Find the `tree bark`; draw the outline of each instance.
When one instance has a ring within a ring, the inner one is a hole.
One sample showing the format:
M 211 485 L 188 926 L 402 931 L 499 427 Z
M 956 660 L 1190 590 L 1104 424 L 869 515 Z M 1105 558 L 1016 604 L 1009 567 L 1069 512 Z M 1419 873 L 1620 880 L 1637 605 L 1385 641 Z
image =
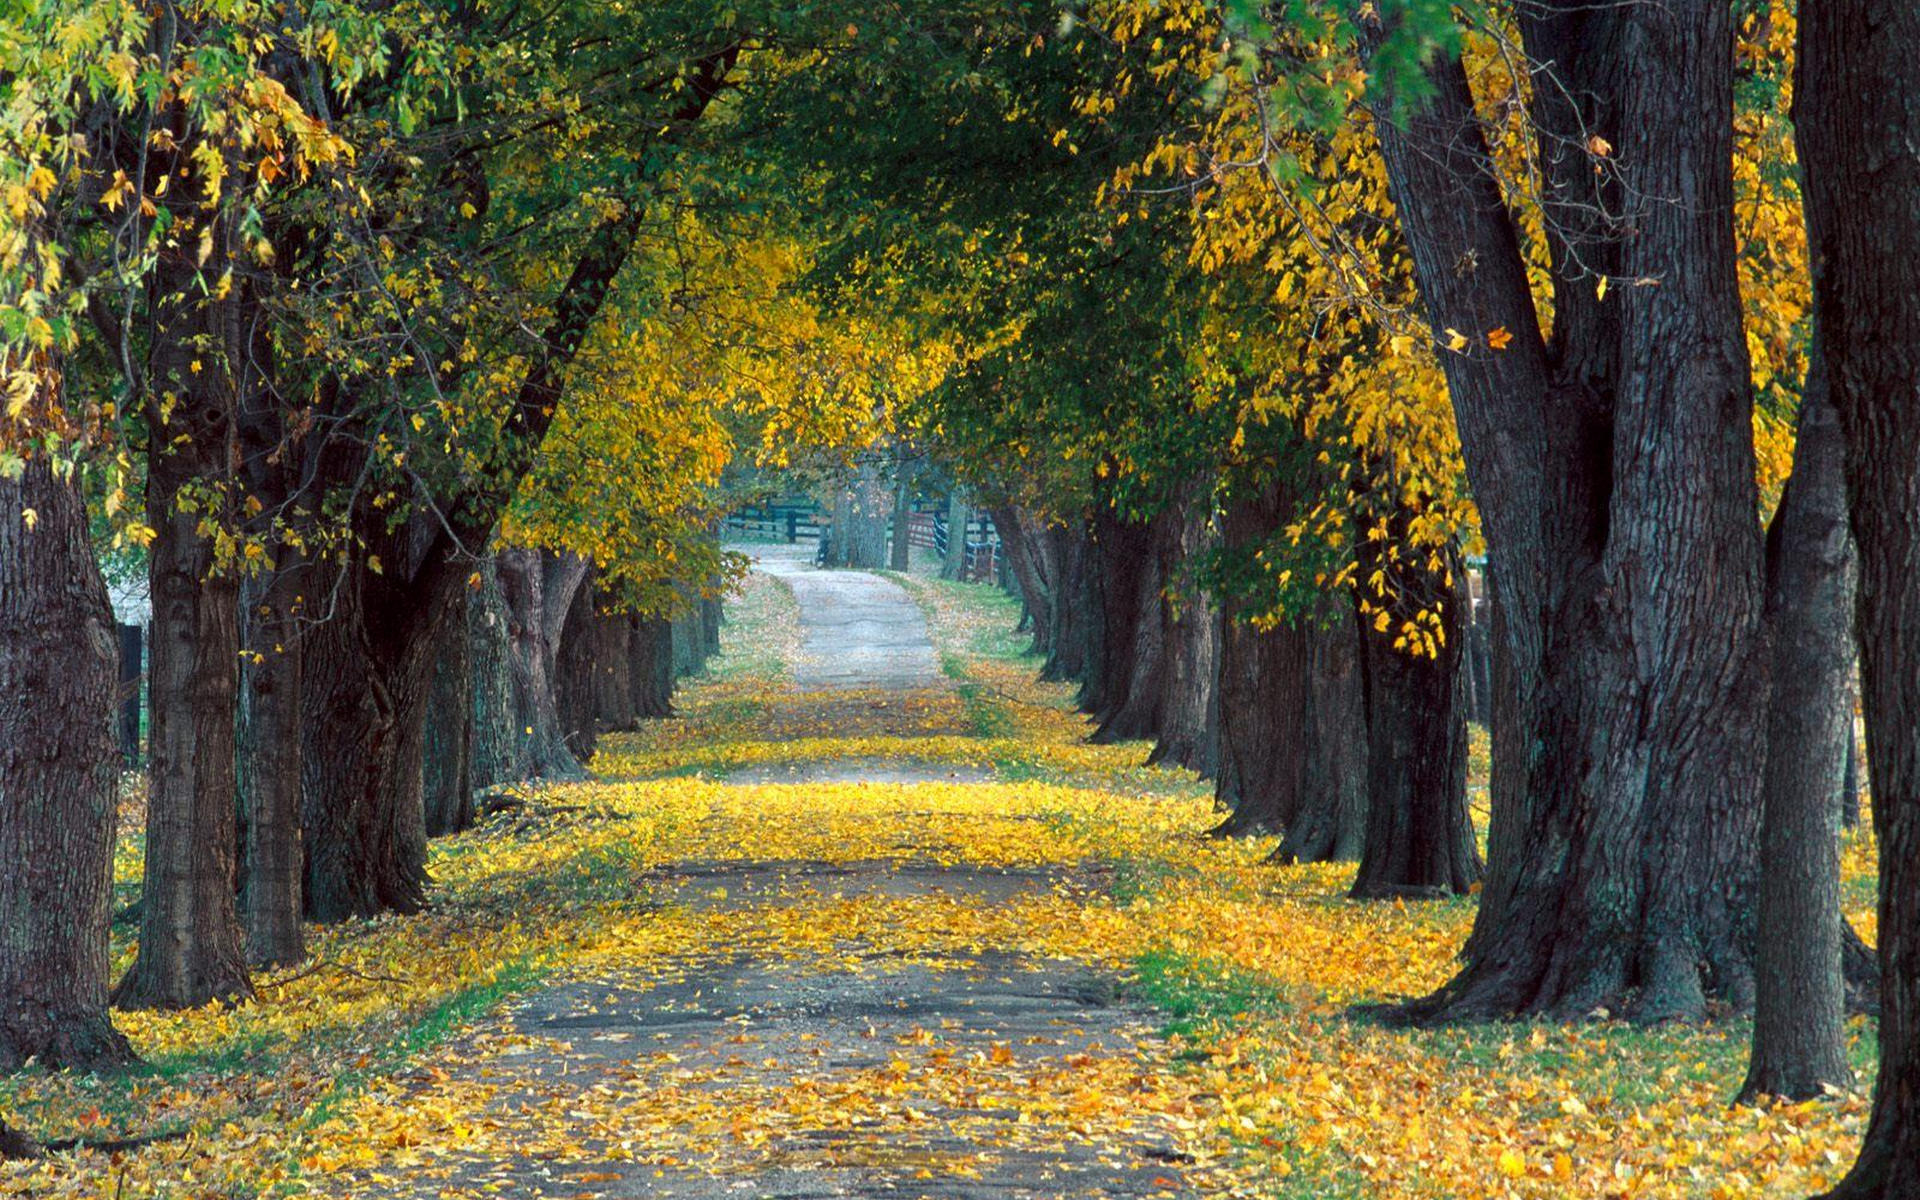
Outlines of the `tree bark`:
M 672 621 L 662 617 L 635 617 L 630 643 L 632 658 L 630 674 L 634 690 L 633 705 L 638 716 L 647 720 L 673 717 L 672 699 L 675 683 Z
M 880 473 L 877 462 L 863 459 L 836 494 L 827 565 L 859 569 L 879 569 L 886 564 L 887 534 L 892 495 Z
M 1166 652 L 1156 746 L 1149 756 L 1149 763 L 1181 766 L 1210 778 L 1218 764 L 1218 688 L 1221 615 L 1211 597 L 1191 583 L 1191 567 L 1202 559 L 1216 539 L 1210 506 L 1190 497 L 1179 508 L 1173 538 L 1167 547 L 1166 574 L 1174 587 L 1163 607 Z
M 554 674 L 561 633 L 574 594 L 586 576 L 586 563 L 575 556 L 550 555 L 537 550 L 509 549 L 498 554 L 498 568 L 509 619 L 508 634 L 514 693 L 515 728 L 521 740 L 517 759 L 526 778 L 578 780 L 585 776 L 570 746 L 558 710 Z
M 1404 555 L 1390 559 L 1379 547 L 1406 544 L 1405 509 L 1400 508 L 1387 543 L 1358 537 L 1361 580 L 1384 571 L 1387 594 L 1374 597 L 1372 615 L 1356 602 L 1367 739 L 1368 814 L 1362 859 L 1350 894 L 1358 900 L 1415 894 L 1467 894 L 1482 872 L 1467 802 L 1466 692 L 1461 668 L 1465 625 L 1457 581 L 1461 569 L 1456 551 L 1439 577 L 1411 566 Z M 1431 645 L 1402 645 L 1408 622 L 1432 628 Z
M 724 622 L 723 602 L 715 595 L 708 595 L 700 601 L 702 665 L 719 653 L 721 630 Z
M 1841 1200 L 1913 1200 L 1920 1195 L 1920 680 L 1913 667 L 1920 659 L 1920 154 L 1920 54 L 1920 9 L 1902 0 L 1813 0 L 1800 11 L 1795 117 L 1814 274 L 1814 317 L 1832 399 L 1844 436 L 1850 517 L 1858 554 L 1858 627 L 1874 824 L 1879 842 L 1878 952 L 1881 969 L 1879 1060 L 1872 1113 L 1857 1162 L 1830 1195 Z
M 439 646 L 433 671 L 430 706 L 433 715 L 425 726 L 423 749 L 423 801 L 425 830 L 429 837 L 450 835 L 470 827 L 475 819 L 472 756 L 474 721 L 474 639 L 469 635 L 468 606 L 472 603 L 471 592 L 463 592 L 439 634 Z
M 187 365 L 176 362 L 173 381 L 188 391 L 186 397 L 148 404 L 152 449 L 148 457 L 147 522 L 157 533 L 148 553 L 151 603 L 149 796 L 139 943 L 135 961 L 112 993 L 119 1007 L 178 1009 L 249 998 L 253 995 L 235 902 L 238 808 L 236 723 L 239 698 L 239 582 L 233 563 L 221 560 L 210 526 L 231 518 L 220 495 L 230 480 L 233 399 L 218 382 L 204 388 L 187 387 Z M 198 341 L 177 327 L 167 333 L 181 342 L 171 356 L 191 354 Z M 215 357 L 214 347 L 197 351 Z
M 286 966 L 305 958 L 302 913 L 303 836 L 301 825 L 301 711 L 305 562 L 300 552 L 283 546 L 249 623 L 251 657 L 247 670 L 247 745 L 242 767 L 245 774 L 245 880 L 243 914 L 247 961 L 255 967 Z
M 972 511 L 965 492 L 956 487 L 950 494 L 947 519 L 948 537 L 941 569 L 941 578 L 952 581 L 963 578 L 966 562 L 966 531 L 971 519 Z M 1001 530 L 1003 543 L 1012 543 L 1007 531 L 1010 527 L 1001 525 L 997 511 L 993 519 Z M 1026 581 L 1022 578 L 1023 592 Z
M 1223 627 L 1220 674 L 1220 761 L 1215 788 L 1216 798 L 1230 815 L 1216 833 L 1234 836 L 1259 835 L 1291 828 L 1300 808 L 1300 789 L 1306 757 L 1308 699 L 1313 631 L 1303 626 L 1281 624 L 1265 630 L 1231 616 Z
M 1400 113 L 1384 91 L 1374 97 L 1375 125 L 1426 312 L 1439 343 L 1462 330 L 1468 344 L 1441 354 L 1484 532 L 1498 566 L 1500 616 L 1515 689 L 1511 722 L 1496 718 L 1489 876 L 1461 972 L 1443 989 L 1400 1015 L 1428 1021 L 1542 1014 L 1576 1019 L 1604 1009 L 1644 1021 L 1706 1017 L 1710 994 L 1737 1011 L 1752 1003 L 1748 904 L 1756 871 L 1764 672 L 1761 569 L 1749 380 L 1732 233 L 1732 28 L 1724 5 L 1594 7 L 1557 0 L 1521 15 L 1527 51 L 1556 75 L 1533 92 L 1554 282 L 1552 342 L 1542 336 L 1515 223 L 1505 206 L 1459 56 L 1441 53 L 1426 67 L 1430 93 L 1416 111 Z M 1599 294 L 1592 272 L 1627 284 Z M 1498 329 L 1511 337 L 1495 349 L 1484 336 Z M 1603 163 L 1589 137 L 1610 144 Z
M 911 568 L 911 477 L 902 463 L 897 469 L 894 491 L 889 548 L 889 569 L 904 573 Z
M 1156 574 L 1150 525 L 1124 520 L 1105 507 L 1097 510 L 1092 526 L 1087 563 L 1090 590 L 1096 605 L 1086 615 L 1089 653 L 1078 704 L 1100 725 L 1097 740 L 1120 740 L 1133 725 L 1131 719 L 1115 730 L 1108 728 L 1124 708 L 1141 658 L 1149 675 L 1159 662 L 1157 645 L 1136 645 L 1145 592 L 1159 590 L 1144 583 L 1142 577 Z
M 303 670 L 303 814 L 306 856 L 305 894 L 309 917 L 326 922 L 387 911 L 414 912 L 424 908 L 426 839 L 422 766 L 440 633 L 455 610 L 468 573 L 444 558 L 405 570 L 404 534 L 380 543 L 384 565 L 376 572 L 368 550 L 345 551 L 316 575 L 316 594 L 325 597 L 326 616 L 308 632 Z
M 562 732 L 569 750 L 580 764 L 590 761 L 597 747 L 598 730 L 595 709 L 594 684 L 597 616 L 593 594 L 590 563 L 587 576 L 576 588 L 562 625 L 555 657 L 554 678 L 556 706 Z
M 1307 629 L 1307 675 L 1301 724 L 1303 745 L 1293 815 L 1283 822 L 1283 837 L 1271 860 L 1281 864 L 1358 861 L 1366 844 L 1369 811 L 1369 746 L 1359 638 L 1351 620 L 1339 620 L 1331 627 Z
M 1803 1101 L 1852 1084 L 1844 1033 L 1846 987 L 1842 968 L 1838 806 L 1836 800 L 1851 723 L 1849 685 L 1854 589 L 1841 434 L 1826 391 L 1816 330 L 1813 367 L 1801 402 L 1793 470 L 1769 536 L 1768 611 L 1773 676 L 1766 747 L 1752 1057 L 1740 1100 L 1768 1094 Z
M 113 731 L 115 656 L 114 629 L 107 591 L 89 545 L 87 516 L 76 480 L 33 456 L 16 479 L 0 473 L 0 931 L 0 1070 L 13 1071 L 32 1058 L 51 1068 L 106 1069 L 134 1061 L 131 1047 L 110 1021 L 107 992 L 112 851 L 116 819 L 118 752 Z
M 636 632 L 636 619 L 628 612 L 612 611 L 615 598 L 602 590 L 596 594 L 593 601 L 596 612 L 592 627 L 592 695 L 593 717 L 600 731 L 623 731 L 635 728 L 638 721 L 635 705 L 636 690 L 632 676 L 634 654 L 631 642 Z
M 1032 636 L 1029 652 L 1050 659 L 1058 623 L 1053 610 L 1058 602 L 1055 591 L 1054 566 L 1050 552 L 1054 541 L 1044 523 L 1010 505 L 1000 505 L 990 509 L 990 518 L 999 532 L 1008 557 L 1009 567 L 1016 579 L 1025 615 L 1029 622 Z M 957 552 L 959 564 L 951 578 L 961 578 L 964 571 L 965 550 L 963 545 L 956 553 L 955 542 L 964 542 L 964 523 L 956 527 L 950 523 L 949 564 L 953 564 Z
M 1085 522 L 1062 522 L 1047 529 L 1045 535 L 1052 548 L 1046 557 L 1053 569 L 1048 573 L 1050 636 L 1050 653 L 1040 672 L 1042 680 L 1087 683 L 1100 650 L 1100 625 L 1097 619 L 1098 594 L 1095 588 L 1092 539 Z
M 481 585 L 470 598 L 465 626 L 469 644 L 472 690 L 469 702 L 472 730 L 469 749 L 469 791 L 474 794 L 524 777 L 519 755 L 522 738 L 521 727 L 514 725 L 513 685 L 508 632 L 510 620 L 494 559 L 488 558 L 480 566 Z
M 1185 767 L 1206 779 L 1217 771 L 1219 734 L 1219 652 L 1222 624 L 1219 612 L 1208 597 L 1196 594 L 1185 598 L 1170 619 L 1165 680 L 1166 693 L 1157 743 L 1148 758 L 1151 764 Z

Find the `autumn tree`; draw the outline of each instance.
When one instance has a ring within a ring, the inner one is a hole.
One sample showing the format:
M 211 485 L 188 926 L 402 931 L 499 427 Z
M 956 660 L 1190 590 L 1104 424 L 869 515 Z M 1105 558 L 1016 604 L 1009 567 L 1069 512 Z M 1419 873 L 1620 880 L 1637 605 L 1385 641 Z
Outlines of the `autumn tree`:
M 1453 30 L 1416 51 L 1418 16 L 1404 5 L 1383 8 L 1360 29 L 1375 69 L 1369 95 L 1392 192 L 1452 397 L 1512 660 L 1517 737 L 1496 743 L 1488 879 L 1462 974 L 1413 1012 L 1426 1019 L 1615 1011 L 1643 1020 L 1704 1016 L 1710 992 L 1742 1006 L 1752 999 L 1752 970 L 1744 926 L 1757 824 L 1763 682 L 1760 553 L 1749 375 L 1732 226 L 1732 24 L 1725 10 L 1632 8 L 1603 12 L 1552 5 L 1519 14 L 1526 54 L 1549 72 L 1530 100 L 1551 256 L 1552 336 L 1540 325 L 1519 226 L 1499 183 Z
M 1873 768 L 1873 816 L 1880 856 L 1878 947 L 1882 1003 L 1873 1109 L 1859 1158 L 1830 1196 L 1859 1200 L 1920 1197 L 1920 878 L 1920 804 L 1916 803 L 1920 742 L 1916 741 L 1915 637 L 1920 621 L 1915 571 L 1920 552 L 1920 249 L 1920 116 L 1910 100 L 1920 86 L 1920 11 L 1884 0 L 1823 0 L 1802 6 L 1797 70 L 1796 135 L 1805 177 L 1817 330 L 1825 375 L 1844 440 L 1848 504 L 1859 557 L 1859 626 L 1869 758 Z

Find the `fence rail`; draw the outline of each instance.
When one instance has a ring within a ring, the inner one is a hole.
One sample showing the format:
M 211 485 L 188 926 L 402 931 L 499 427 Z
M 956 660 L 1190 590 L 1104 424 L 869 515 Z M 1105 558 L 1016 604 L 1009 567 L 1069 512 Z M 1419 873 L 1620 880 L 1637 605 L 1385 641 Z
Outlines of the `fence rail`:
M 739 510 L 725 518 L 725 527 L 730 531 L 777 539 L 792 543 L 802 540 L 819 540 L 824 526 L 815 509 L 801 506 L 768 505 Z

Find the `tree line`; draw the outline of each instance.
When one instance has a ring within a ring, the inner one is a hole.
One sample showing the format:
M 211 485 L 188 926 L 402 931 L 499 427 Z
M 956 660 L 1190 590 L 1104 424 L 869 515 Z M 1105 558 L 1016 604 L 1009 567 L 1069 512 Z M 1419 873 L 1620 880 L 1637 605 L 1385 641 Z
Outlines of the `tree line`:
M 1920 25 L 1896 0 L 1643 6 L 1173 3 L 764 4 L 336 6 L 297 16 L 259 5 L 31 0 L 0 42 L 0 268 L 4 443 L 0 457 L 0 823 L 0 917 L 26 934 L 0 951 L 0 1064 L 113 1065 L 131 1053 L 107 1017 L 108 857 L 115 829 L 112 644 L 100 560 L 146 571 L 154 607 L 147 845 L 138 956 L 112 997 L 129 1006 L 245 998 L 248 963 L 298 954 L 299 921 L 414 910 L 425 902 L 424 845 L 501 778 L 574 773 L 592 731 L 662 710 L 673 660 L 710 641 L 713 613 L 688 601 L 733 569 L 712 537 L 736 459 L 783 466 L 821 447 L 862 472 L 876 445 L 911 448 L 995 516 L 1048 676 L 1077 681 L 1102 739 L 1155 738 L 1155 757 L 1212 775 L 1231 831 L 1279 831 L 1282 861 L 1357 860 L 1357 898 L 1477 893 L 1477 920 L 1453 981 L 1383 1015 L 1408 1022 L 1756 1017 L 1752 1093 L 1806 1096 L 1849 1083 L 1840 1018 L 1851 1005 L 1880 1011 L 1875 1114 L 1844 1197 L 1915 1195 L 1920 1028 L 1913 671 L 1920 218 L 1912 94 Z M 1857 653 L 1881 865 L 1877 947 L 1869 952 L 1841 918 L 1835 846 Z M 1484 552 L 1490 605 L 1491 812 L 1483 861 L 1466 801 L 1466 557 Z

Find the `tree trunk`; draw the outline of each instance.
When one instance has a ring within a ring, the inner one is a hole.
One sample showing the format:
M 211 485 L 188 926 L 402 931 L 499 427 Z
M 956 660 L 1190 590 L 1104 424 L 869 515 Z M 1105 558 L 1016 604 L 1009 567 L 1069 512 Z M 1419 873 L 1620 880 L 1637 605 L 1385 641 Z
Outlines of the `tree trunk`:
M 451 835 L 470 827 L 475 819 L 472 765 L 474 670 L 473 638 L 469 635 L 468 609 L 472 593 L 463 591 L 439 634 L 429 702 L 433 716 L 425 726 L 423 748 L 423 802 L 425 827 L 428 837 Z
M 494 559 L 487 559 L 480 567 L 481 585 L 470 598 L 465 626 L 468 637 L 472 685 L 470 704 L 469 785 L 470 795 L 525 777 L 519 757 L 522 729 L 514 724 L 513 682 L 508 633 L 510 620 Z
M 966 563 L 966 531 L 971 519 L 972 512 L 965 492 L 957 488 L 950 493 L 947 520 L 948 537 L 941 569 L 941 578 L 952 581 L 963 579 Z M 1011 543 L 1008 526 L 1001 525 L 997 509 L 993 518 L 997 527 L 1001 529 L 1003 543 Z M 1022 578 L 1023 593 L 1026 581 Z
M 637 716 L 648 719 L 673 717 L 672 699 L 675 683 L 673 652 L 673 625 L 669 619 L 656 617 L 633 617 L 633 629 L 629 644 L 631 656 L 630 676 L 634 690 L 633 703 Z
M 911 491 L 909 475 L 903 464 L 899 469 L 895 481 L 889 550 L 889 566 L 891 570 L 904 573 L 910 569 L 911 557 L 911 522 L 912 512 L 910 502 Z
M 1920 661 L 1920 159 L 1912 151 L 1920 142 L 1920 55 L 1920 9 L 1904 0 L 1814 0 L 1801 7 L 1795 116 L 1814 273 L 1814 316 L 1833 403 L 1843 431 L 1850 514 L 1859 562 L 1858 628 L 1874 825 L 1879 843 L 1878 951 L 1881 968 L 1879 1059 L 1873 1108 L 1858 1160 L 1830 1196 L 1847 1200 L 1913 1200 L 1920 1195 L 1920 679 L 1913 666 Z
M 1158 740 L 1149 757 L 1149 763 L 1185 767 L 1203 777 L 1212 777 L 1218 765 L 1219 716 L 1218 697 L 1219 656 L 1222 622 L 1218 610 L 1204 594 L 1188 596 L 1171 616 L 1164 700 Z
M 635 708 L 636 690 L 632 676 L 634 657 L 631 641 L 635 634 L 636 619 L 630 613 L 609 611 L 614 602 L 610 594 L 601 591 L 594 599 L 596 614 L 592 628 L 592 697 L 593 717 L 601 731 L 625 731 L 635 728 L 638 720 Z
M 568 748 L 579 762 L 584 763 L 591 759 L 596 749 L 598 732 L 594 700 L 595 653 L 597 648 L 595 629 L 599 619 L 595 606 L 589 565 L 588 577 L 577 586 L 563 622 L 555 657 L 554 678 L 556 709 Z
M 1008 504 L 991 509 L 991 518 L 1000 535 L 1008 557 L 1009 566 L 1017 581 L 1024 612 L 1030 623 L 1032 639 L 1028 652 L 1050 658 L 1057 624 L 1053 610 L 1058 601 L 1054 589 L 1053 565 L 1048 552 L 1053 543 L 1050 532 L 1041 522 Z M 950 526 L 950 538 L 964 542 L 964 526 Z M 960 565 L 951 578 L 960 578 L 964 568 L 965 550 L 958 550 Z M 954 562 L 954 540 L 950 540 L 948 562 Z
M 250 623 L 251 658 L 247 669 L 247 747 L 244 759 L 246 855 L 243 914 L 247 959 L 255 967 L 286 966 L 305 958 L 303 926 L 301 795 L 302 756 L 301 711 L 304 600 L 302 588 L 308 577 L 303 555 L 283 547 Z
M 1078 703 L 1099 723 L 1098 740 L 1112 741 L 1141 734 L 1135 732 L 1138 722 L 1130 715 L 1114 729 L 1115 717 L 1123 713 L 1137 672 L 1144 671 L 1150 680 L 1159 663 L 1157 621 L 1144 646 L 1139 643 L 1142 609 L 1150 605 L 1157 617 L 1159 600 L 1158 564 L 1154 556 L 1151 525 L 1123 520 L 1104 507 L 1096 513 L 1088 562 L 1096 608 L 1088 615 L 1090 627 L 1088 665 Z
M 132 1048 L 110 1021 L 107 991 L 111 878 L 119 763 L 113 728 L 115 657 L 114 627 L 106 589 L 89 545 L 87 514 L 76 483 L 34 456 L 14 479 L 0 471 L 0 931 L 0 1070 L 12 1071 L 33 1057 L 49 1068 L 97 1069 L 133 1062 Z
M 1304 710 L 1301 716 L 1304 748 L 1299 769 L 1294 814 L 1283 823 L 1283 837 L 1271 860 L 1281 864 L 1358 861 L 1365 847 L 1369 817 L 1369 746 L 1359 638 L 1351 620 L 1339 620 L 1330 628 L 1308 630 Z
M 1845 726 L 1844 763 L 1839 800 L 1842 829 L 1851 830 L 1857 828 L 1861 819 L 1860 798 L 1862 787 L 1858 746 L 1858 734 L 1855 728 L 1853 694 L 1850 688 L 1845 711 Z
M 1216 538 L 1210 507 L 1190 498 L 1177 513 L 1174 535 L 1166 549 L 1166 574 L 1175 591 L 1163 608 L 1166 652 L 1157 742 L 1148 762 L 1186 767 L 1205 777 L 1212 776 L 1218 761 L 1218 688 L 1221 618 L 1217 605 L 1191 582 L 1190 568 L 1205 555 Z
M 1219 685 L 1220 761 L 1215 788 L 1216 798 L 1231 814 L 1216 832 L 1234 836 L 1267 834 L 1291 827 L 1299 808 L 1299 792 L 1306 755 L 1307 721 L 1312 632 L 1304 627 L 1284 624 L 1261 630 L 1245 621 L 1229 618 L 1223 628 Z
M 1093 585 L 1091 540 L 1084 522 L 1063 522 L 1043 529 L 1036 543 L 1051 547 L 1043 557 L 1050 568 L 1045 578 L 1049 597 L 1047 616 L 1050 624 L 1049 655 L 1040 670 L 1044 681 L 1084 683 L 1089 676 L 1097 648 L 1095 613 L 1097 598 Z
M 374 578 L 365 555 L 354 550 L 349 561 L 331 563 L 320 575 L 331 612 L 307 633 L 303 666 L 303 812 L 306 858 L 305 893 L 309 917 L 324 922 L 371 916 L 384 911 L 415 912 L 424 907 L 426 838 L 423 793 L 423 756 L 438 635 L 463 585 L 458 577 L 411 584 Z
M 222 480 L 231 430 L 230 409 L 224 400 L 189 397 L 163 418 L 158 404 L 150 406 L 154 451 L 148 456 L 147 521 L 157 534 L 148 552 L 151 603 L 149 796 L 139 943 L 135 961 L 114 990 L 113 1003 L 124 1008 L 180 1009 L 252 997 L 243 937 L 236 909 L 237 754 L 236 728 L 239 694 L 239 582 L 232 563 L 220 561 L 207 522 L 222 516 L 204 512 L 204 489 Z
M 549 555 L 537 550 L 509 549 L 498 554 L 498 570 L 510 618 L 508 632 L 514 691 L 514 727 L 521 740 L 517 757 L 526 778 L 576 780 L 586 775 L 569 747 L 558 709 L 554 673 L 561 631 L 575 593 L 585 576 L 585 562 L 574 556 Z
M 827 565 L 860 569 L 879 569 L 885 565 L 888 522 L 891 512 L 892 495 L 875 462 L 863 460 L 836 495 Z
M 1851 725 L 1849 686 L 1854 567 L 1848 525 L 1841 434 L 1825 390 L 1817 330 L 1812 371 L 1802 398 L 1792 475 L 1774 520 L 1769 545 L 1768 612 L 1773 659 L 1763 803 L 1753 1050 L 1741 1100 L 1768 1094 L 1803 1101 L 1852 1084 L 1843 1027 L 1846 989 L 1842 966 L 1838 787 Z
M 1407 531 L 1402 521 L 1385 543 L 1359 538 L 1360 578 L 1384 570 L 1388 595 L 1374 597 L 1371 614 L 1356 601 L 1367 740 L 1368 815 L 1362 859 L 1350 894 L 1357 900 L 1415 894 L 1466 894 L 1482 875 L 1467 801 L 1466 693 L 1461 669 L 1465 627 L 1462 601 L 1452 583 L 1461 573 L 1457 553 L 1450 553 L 1445 578 L 1424 577 L 1401 557 L 1391 562 L 1377 548 L 1390 544 L 1404 545 Z M 1429 645 L 1401 645 L 1416 638 L 1404 630 L 1409 623 L 1433 630 Z M 1384 630 L 1375 616 L 1386 617 Z
M 1577 1019 L 1604 1009 L 1644 1021 L 1705 1017 L 1711 994 L 1736 1011 L 1752 1002 L 1748 906 L 1756 868 L 1764 672 L 1761 569 L 1749 378 L 1732 233 L 1732 29 L 1724 5 L 1593 7 L 1560 0 L 1521 15 L 1531 61 L 1551 64 L 1557 79 L 1533 91 L 1554 281 L 1552 342 L 1543 338 L 1515 223 L 1506 210 L 1459 56 L 1441 53 L 1427 67 L 1430 97 L 1405 114 L 1384 91 L 1371 98 L 1391 190 L 1436 340 L 1460 329 L 1469 344 L 1441 354 L 1485 535 L 1500 572 L 1498 597 L 1515 694 L 1512 722 L 1496 719 L 1490 873 L 1460 975 L 1401 1015 L 1427 1021 L 1541 1014 Z M 1598 292 L 1594 272 L 1613 280 L 1658 282 Z M 1612 146 L 1603 167 L 1592 150 L 1590 136 Z
M 720 635 L 724 619 L 723 604 L 717 596 L 708 596 L 701 600 L 700 607 L 702 644 L 702 666 L 720 651 Z

